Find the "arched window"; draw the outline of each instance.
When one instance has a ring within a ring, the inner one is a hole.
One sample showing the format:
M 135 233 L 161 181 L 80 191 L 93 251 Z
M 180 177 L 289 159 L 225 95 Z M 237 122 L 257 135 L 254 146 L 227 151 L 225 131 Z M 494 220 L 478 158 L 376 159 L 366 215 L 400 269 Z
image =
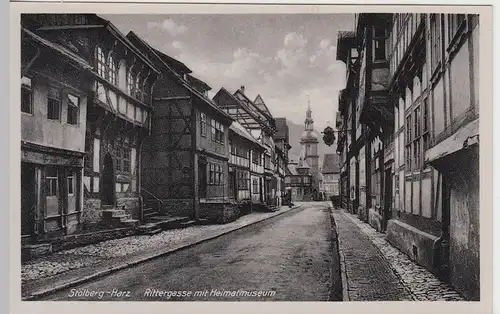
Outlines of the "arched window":
M 96 49 L 96 57 L 97 65 L 96 63 L 98 75 L 104 78 L 106 77 L 106 68 L 107 68 L 105 55 L 103 50 L 99 45 Z
M 107 64 L 108 69 L 107 74 L 107 78 L 112 84 L 116 85 L 117 81 L 117 67 L 112 53 L 110 53 L 108 57 Z

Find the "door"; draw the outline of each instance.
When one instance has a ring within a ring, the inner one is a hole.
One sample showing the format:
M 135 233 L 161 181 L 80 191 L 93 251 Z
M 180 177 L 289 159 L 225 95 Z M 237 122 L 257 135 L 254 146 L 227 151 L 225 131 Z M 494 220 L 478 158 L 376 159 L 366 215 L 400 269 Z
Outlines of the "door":
M 265 199 L 264 198 L 264 193 L 263 182 L 263 178 L 261 178 L 263 177 L 259 178 L 259 188 L 260 198 L 260 202 L 263 203 Z
M 202 198 L 206 198 L 207 192 L 207 164 L 204 162 L 199 162 L 198 167 L 198 173 L 199 179 L 198 183 L 199 189 L 199 197 Z
M 115 205 L 115 189 L 114 170 L 113 161 L 111 156 L 108 152 L 104 159 L 102 177 L 102 187 L 101 189 L 102 201 L 104 205 Z
M 241 174 L 240 172 L 232 171 L 230 172 L 229 173 L 229 189 L 230 197 L 235 200 L 238 200 L 238 193 L 236 183 L 236 173 L 237 173 L 239 177 Z
M 386 231 L 388 219 L 389 221 L 392 217 L 392 205 L 393 201 L 392 196 L 392 188 L 393 190 L 392 183 L 392 172 L 391 168 L 385 170 L 384 187 L 384 213 L 382 231 Z
M 37 197 L 36 192 L 36 184 L 35 169 L 36 169 L 34 164 L 26 163 L 22 162 L 21 165 L 21 236 L 30 236 L 34 234 L 36 202 Z

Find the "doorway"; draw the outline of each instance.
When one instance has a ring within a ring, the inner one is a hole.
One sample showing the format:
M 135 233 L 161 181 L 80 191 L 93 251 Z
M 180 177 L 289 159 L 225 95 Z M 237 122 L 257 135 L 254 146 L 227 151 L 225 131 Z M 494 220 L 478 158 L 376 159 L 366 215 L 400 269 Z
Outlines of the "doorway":
M 37 197 L 36 192 L 36 188 L 35 165 L 33 164 L 22 162 L 21 165 L 21 236 L 30 236 L 34 234 L 35 229 L 35 219 L 36 201 Z
M 393 203 L 392 194 L 392 180 L 393 178 L 392 173 L 392 169 L 390 168 L 385 170 L 384 179 L 384 207 L 383 220 L 382 231 L 385 232 L 386 230 L 388 221 L 392 218 L 392 201 Z
M 115 205 L 115 198 L 114 167 L 112 157 L 108 152 L 104 159 L 102 177 L 102 185 L 101 189 L 102 201 L 104 205 Z
M 199 198 L 206 198 L 207 194 L 207 166 L 206 162 L 200 161 L 199 160 L 198 167 L 198 174 L 199 178 L 198 182 L 199 194 Z

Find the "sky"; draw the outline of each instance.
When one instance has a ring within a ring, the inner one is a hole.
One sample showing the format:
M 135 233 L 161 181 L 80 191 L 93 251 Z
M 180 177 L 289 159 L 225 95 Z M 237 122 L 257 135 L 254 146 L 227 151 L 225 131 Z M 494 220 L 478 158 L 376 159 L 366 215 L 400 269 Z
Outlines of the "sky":
M 274 117 L 284 117 L 298 124 L 303 124 L 309 99 L 316 130 L 322 130 L 328 125 L 334 126 L 336 113 L 338 106 L 338 92 L 345 87 L 345 64 L 336 60 L 337 32 L 354 29 L 354 14 L 297 14 L 281 15 L 277 14 L 231 15 L 217 15 L 102 15 L 125 34 L 132 30 L 152 46 L 182 62 L 193 71 L 192 75 L 204 81 L 212 87 L 211 98 L 222 86 L 234 93 L 240 86 L 245 86 L 245 93 L 253 100 L 259 93 Z

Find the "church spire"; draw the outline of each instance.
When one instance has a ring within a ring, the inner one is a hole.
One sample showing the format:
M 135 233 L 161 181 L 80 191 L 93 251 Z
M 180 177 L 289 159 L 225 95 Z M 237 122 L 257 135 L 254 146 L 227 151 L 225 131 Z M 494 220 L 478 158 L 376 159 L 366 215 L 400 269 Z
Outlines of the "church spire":
M 313 124 L 314 122 L 312 118 L 312 111 L 311 111 L 309 95 L 308 96 L 308 108 L 306 112 L 305 126 L 305 130 L 308 131 L 313 131 Z

